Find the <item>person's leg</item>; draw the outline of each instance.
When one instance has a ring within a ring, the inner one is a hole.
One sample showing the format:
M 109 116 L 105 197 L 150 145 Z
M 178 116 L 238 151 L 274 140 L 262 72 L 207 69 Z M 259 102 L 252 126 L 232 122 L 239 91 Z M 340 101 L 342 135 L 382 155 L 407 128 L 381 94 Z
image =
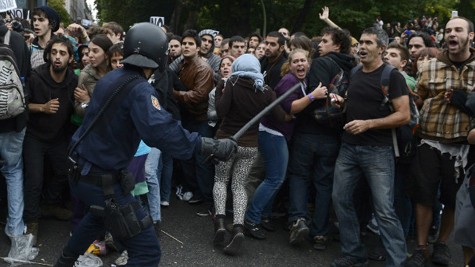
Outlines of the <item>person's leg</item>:
M 155 223 L 156 222 L 161 220 L 160 205 L 160 187 L 158 169 L 160 159 L 161 155 L 161 151 L 156 148 L 151 148 L 144 165 L 145 170 L 144 172 L 145 180 L 147 184 L 149 193 L 148 191 L 147 195 L 148 203 L 148 207 L 150 211 L 150 215 Z
M 307 208 L 308 198 L 308 189 L 311 184 L 311 178 L 314 161 L 314 147 L 311 143 L 317 143 L 314 135 L 296 133 L 294 136 L 290 149 L 290 153 L 288 171 L 289 197 L 289 201 L 288 222 L 291 223 L 301 218 L 308 220 L 308 212 Z
M 259 149 L 264 160 L 264 164 L 266 171 L 266 176 L 264 180 L 257 188 L 252 199 L 251 204 L 246 214 L 246 220 L 253 224 L 261 224 L 261 217 L 264 210 L 270 203 L 280 188 L 285 177 L 288 159 L 288 152 L 287 143 L 284 137 L 271 134 L 266 132 L 260 131 L 259 134 Z
M 213 180 L 215 169 L 215 167 L 211 160 L 207 160 L 207 157 L 196 151 L 195 156 L 195 171 L 197 184 L 198 188 L 194 193 L 194 201 L 190 201 L 190 203 L 198 203 L 203 201 L 208 203 L 212 203 L 213 199 L 212 195 L 213 185 Z M 196 131 L 203 137 L 213 137 L 211 128 L 206 121 L 199 122 L 195 122 Z
M 3 165 L 0 167 L 0 171 L 5 178 L 7 190 L 8 210 L 7 223 L 5 229 L 5 233 L 9 236 L 19 236 L 23 234 L 25 226 L 22 218 L 24 206 L 23 189 L 23 169 L 22 148 L 25 132 L 25 128 L 22 132 L 16 132 L 0 133 L 0 157 L 3 161 Z
M 227 196 L 227 185 L 230 179 L 232 179 L 232 169 L 237 155 L 241 152 L 239 151 L 231 157 L 228 161 L 224 162 L 219 162 L 216 166 L 215 182 L 214 184 L 213 191 L 214 203 L 215 207 L 216 215 L 225 215 L 226 204 Z
M 410 181 L 408 180 L 411 179 L 410 174 L 411 165 L 404 163 L 396 163 L 396 169 L 394 185 L 394 192 L 395 196 L 394 201 L 394 207 L 397 215 L 401 223 L 405 237 L 407 237 L 410 229 L 411 219 L 413 211 L 412 206 L 410 199 L 407 195 L 405 190 L 406 186 L 406 181 Z
M 160 183 L 160 195 L 161 201 L 165 201 L 169 202 L 170 201 L 170 197 L 172 185 L 173 167 L 173 158 L 165 152 L 164 154 L 163 151 L 161 157 L 162 169 Z
M 360 155 L 356 146 L 342 143 L 336 163 L 335 167 L 334 176 L 332 197 L 335 210 L 339 224 L 341 250 L 344 257 L 349 257 L 354 258 L 360 261 L 366 261 L 367 255 L 366 250 L 361 242 L 360 233 L 360 227 L 353 202 L 353 194 L 357 184 L 362 175 L 362 171 L 358 165 Z
M 70 167 L 71 163 L 68 159 L 68 141 L 64 139 L 48 146 L 47 150 L 46 155 L 50 161 L 55 178 L 48 184 L 47 188 L 46 200 L 48 204 L 58 204 L 63 203 L 62 197 L 64 192 L 68 187 L 68 171 Z
M 316 190 L 315 205 L 315 210 L 310 229 L 310 235 L 313 237 L 319 236 L 320 237 L 325 237 L 329 231 L 329 215 L 331 200 L 335 164 L 338 154 L 340 146 L 340 143 L 337 138 L 338 137 L 319 135 L 316 140 L 316 157 L 314 161 L 313 184 Z
M 23 184 L 24 188 L 24 200 L 25 204 L 23 217 L 26 223 L 34 222 L 37 223 L 41 213 L 39 205 L 43 186 L 43 168 L 45 149 L 45 145 L 39 141 L 28 135 L 25 135 L 23 146 L 23 151 L 24 169 L 24 180 Z
M 403 266 L 406 260 L 406 245 L 404 236 L 400 222 L 396 215 L 394 208 L 394 183 L 395 167 L 393 149 L 390 145 L 386 147 L 367 147 L 361 157 L 361 166 L 370 187 L 373 201 L 375 217 L 379 227 L 382 242 L 386 250 L 388 256 L 386 262 L 386 266 Z
M 245 189 L 245 182 L 250 170 L 253 161 L 257 153 L 257 147 L 238 147 L 239 154 L 237 155 L 233 170 L 231 188 L 233 196 L 233 212 L 234 210 L 233 219 L 234 217 L 233 224 L 236 225 L 243 225 L 244 221 L 244 215 L 246 210 L 247 202 L 247 197 Z
M 252 164 L 249 174 L 247 178 L 245 187 L 249 202 L 251 201 L 255 191 L 262 181 L 264 180 L 265 176 L 265 169 L 262 156 L 260 151 L 259 150 L 254 161 Z

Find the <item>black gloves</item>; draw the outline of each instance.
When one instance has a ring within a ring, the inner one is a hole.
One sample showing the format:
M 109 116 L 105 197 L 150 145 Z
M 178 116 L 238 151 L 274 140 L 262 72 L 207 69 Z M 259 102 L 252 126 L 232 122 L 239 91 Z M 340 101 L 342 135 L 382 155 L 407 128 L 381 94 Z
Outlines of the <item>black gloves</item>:
M 237 145 L 236 141 L 228 138 L 224 139 L 214 139 L 205 137 L 201 137 L 201 149 L 200 153 L 203 155 L 220 160 L 221 161 L 226 161 L 230 159 L 233 154 L 237 151 Z
M 463 112 L 469 115 L 469 116 L 473 116 L 474 115 L 472 107 L 468 106 L 468 94 L 464 91 L 458 90 L 454 90 L 452 96 L 449 102 Z

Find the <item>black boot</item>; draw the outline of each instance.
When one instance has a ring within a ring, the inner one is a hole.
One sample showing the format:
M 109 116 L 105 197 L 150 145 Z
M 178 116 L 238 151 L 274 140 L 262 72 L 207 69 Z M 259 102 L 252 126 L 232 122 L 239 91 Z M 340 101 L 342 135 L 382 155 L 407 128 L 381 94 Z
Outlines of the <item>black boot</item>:
M 243 225 L 239 224 L 235 224 L 233 227 L 233 235 L 230 242 L 224 249 L 224 253 L 228 255 L 237 255 L 239 252 L 242 246 L 242 244 L 244 240 Z
M 61 256 L 58 260 L 54 266 L 55 267 L 70 267 L 74 266 L 75 263 L 78 257 L 70 256 L 66 256 L 64 252 L 63 252 Z
M 226 230 L 224 224 L 225 215 L 216 215 L 214 223 L 214 228 L 215 232 L 214 239 L 213 241 L 214 245 L 218 245 L 222 246 L 224 243 L 225 236 Z

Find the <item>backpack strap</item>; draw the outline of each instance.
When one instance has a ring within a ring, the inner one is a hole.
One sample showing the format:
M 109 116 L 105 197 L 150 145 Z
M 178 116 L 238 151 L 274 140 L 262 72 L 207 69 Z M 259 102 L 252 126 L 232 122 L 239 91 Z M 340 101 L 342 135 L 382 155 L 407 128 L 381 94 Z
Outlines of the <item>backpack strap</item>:
M 7 45 L 11 44 L 10 43 L 10 40 L 11 32 L 12 31 L 8 30 L 7 31 L 5 34 L 3 43 Z
M 384 99 L 382 105 L 389 104 L 389 108 L 391 112 L 394 112 L 394 109 L 389 100 L 389 90 L 390 78 L 391 72 L 396 68 L 390 64 L 384 63 L 384 68 L 381 77 L 381 90 L 384 96 Z M 392 128 L 391 130 L 392 134 L 392 138 L 395 155 L 396 157 L 400 157 L 400 154 L 398 146 L 397 136 L 396 132 L 396 128 Z

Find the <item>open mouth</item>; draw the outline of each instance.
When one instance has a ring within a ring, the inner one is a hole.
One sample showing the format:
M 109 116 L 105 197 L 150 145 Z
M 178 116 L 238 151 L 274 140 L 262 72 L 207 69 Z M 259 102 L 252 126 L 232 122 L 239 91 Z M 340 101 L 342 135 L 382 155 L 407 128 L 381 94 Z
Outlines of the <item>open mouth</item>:
M 368 55 L 368 53 L 369 52 L 365 51 L 360 50 L 358 54 L 359 54 L 360 57 L 364 57 Z
M 455 40 L 449 40 L 448 42 L 448 46 L 449 48 L 453 48 L 458 46 L 458 42 Z

